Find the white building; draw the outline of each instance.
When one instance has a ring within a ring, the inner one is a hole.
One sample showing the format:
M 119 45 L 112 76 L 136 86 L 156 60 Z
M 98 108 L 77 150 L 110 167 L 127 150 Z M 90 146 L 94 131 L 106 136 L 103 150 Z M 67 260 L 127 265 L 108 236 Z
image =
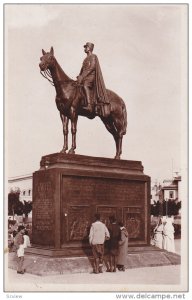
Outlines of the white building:
M 181 176 L 176 176 L 171 180 L 165 180 L 163 181 L 162 192 L 163 198 L 165 201 L 172 200 L 177 201 L 181 201 L 180 196 L 180 190 Z
M 174 179 L 165 179 L 162 184 L 155 182 L 151 187 L 151 203 L 157 202 L 158 201 L 162 202 L 163 200 L 167 201 L 170 200 L 181 201 L 182 196 L 181 181 L 181 176 L 177 175 L 179 174 L 177 172 L 176 175 L 172 178 Z
M 28 202 L 28 201 L 32 201 L 32 174 L 27 174 L 29 175 L 24 175 L 13 177 L 8 179 L 8 191 L 9 193 L 12 189 L 14 191 L 18 189 L 20 190 L 20 201 L 22 201 L 23 203 L 24 200 Z
M 19 200 L 24 203 L 24 201 L 29 202 L 33 201 L 32 200 L 32 174 L 26 174 L 28 175 L 23 175 L 9 178 L 8 181 L 8 194 L 12 189 L 13 191 L 20 190 L 20 193 Z M 16 216 L 15 214 L 15 220 L 16 218 L 18 222 L 22 222 L 23 217 L 21 216 Z M 28 220 L 31 220 L 32 216 L 32 211 L 31 211 L 28 216 Z M 11 217 L 10 215 L 9 220 Z

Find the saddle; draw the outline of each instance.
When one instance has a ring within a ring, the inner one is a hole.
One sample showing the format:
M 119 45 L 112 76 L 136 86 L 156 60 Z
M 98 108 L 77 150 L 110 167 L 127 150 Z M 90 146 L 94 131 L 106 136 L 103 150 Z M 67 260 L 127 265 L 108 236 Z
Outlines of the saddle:
M 101 117 L 105 117 L 109 116 L 109 115 L 111 111 L 111 105 L 108 103 L 98 102 L 96 98 L 95 100 L 95 93 L 94 89 L 90 89 L 93 101 L 93 112 L 97 115 Z M 75 81 L 75 86 L 76 86 L 80 95 L 81 101 L 81 107 L 82 109 L 87 107 L 88 103 L 87 102 L 86 95 L 84 90 L 83 85 L 79 84 L 76 82 Z

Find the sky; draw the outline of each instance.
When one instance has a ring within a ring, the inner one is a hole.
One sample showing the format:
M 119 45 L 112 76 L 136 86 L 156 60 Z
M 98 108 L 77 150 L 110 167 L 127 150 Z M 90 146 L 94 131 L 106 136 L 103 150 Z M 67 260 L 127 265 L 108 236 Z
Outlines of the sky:
M 5 153 L 7 177 L 12 177 L 32 173 L 39 169 L 41 157 L 62 150 L 63 143 L 62 124 L 55 103 L 55 88 L 40 75 L 39 64 L 43 49 L 48 52 L 53 45 L 56 59 L 69 77 L 75 80 L 81 68 L 85 55 L 83 46 L 87 41 L 95 44 L 94 52 L 98 57 L 101 67 L 106 87 L 112 90 L 120 96 L 126 104 L 128 119 L 127 133 L 123 140 L 123 148 L 122 159 L 141 161 L 144 167 L 144 173 L 151 177 L 152 181 L 162 182 L 162 180 L 171 178 L 175 171 L 185 173 L 187 169 L 187 39 L 187 5 L 149 5 L 136 5 L 132 4 L 122 5 L 55 5 L 47 4 L 19 5 L 5 5 Z M 115 144 L 113 138 L 97 116 L 93 121 L 79 116 L 77 131 L 77 154 L 111 158 L 115 157 Z

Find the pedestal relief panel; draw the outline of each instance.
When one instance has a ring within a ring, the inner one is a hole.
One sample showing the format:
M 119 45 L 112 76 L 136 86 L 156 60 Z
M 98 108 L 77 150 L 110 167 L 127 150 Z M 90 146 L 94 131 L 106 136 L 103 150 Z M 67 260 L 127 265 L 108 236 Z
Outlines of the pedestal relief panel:
M 143 231 L 142 226 L 143 222 L 142 221 L 141 208 L 139 207 L 125 207 L 127 208 L 123 208 L 124 222 L 125 227 L 127 228 L 129 235 L 129 239 L 136 240 L 141 240 L 143 236 Z
M 67 228 L 68 238 L 69 241 L 81 241 L 87 239 L 88 239 L 90 226 L 90 209 L 88 206 L 84 206 L 81 205 L 77 206 L 69 206 L 68 209 L 68 224 Z

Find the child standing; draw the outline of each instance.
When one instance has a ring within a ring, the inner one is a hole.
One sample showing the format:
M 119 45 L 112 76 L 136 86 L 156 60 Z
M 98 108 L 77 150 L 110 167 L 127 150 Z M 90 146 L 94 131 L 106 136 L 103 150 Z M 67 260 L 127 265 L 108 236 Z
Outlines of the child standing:
M 17 273 L 20 274 L 24 274 L 23 264 L 24 262 L 24 238 L 23 236 L 25 232 L 25 227 L 22 225 L 21 224 L 18 228 L 18 232 L 15 237 L 14 240 L 14 244 L 16 248 L 17 259 L 18 265 Z

